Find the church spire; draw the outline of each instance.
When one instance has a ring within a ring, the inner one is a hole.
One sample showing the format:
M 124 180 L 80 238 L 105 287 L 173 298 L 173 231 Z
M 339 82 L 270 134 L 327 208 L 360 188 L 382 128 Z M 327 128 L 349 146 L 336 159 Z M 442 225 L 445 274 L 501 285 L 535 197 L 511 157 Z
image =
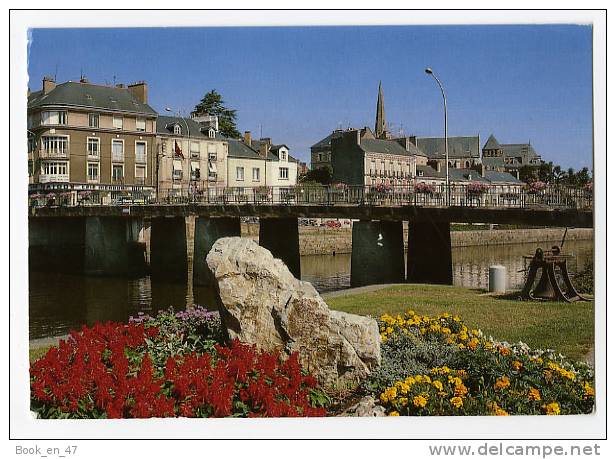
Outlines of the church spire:
M 375 134 L 376 138 L 386 138 L 386 124 L 384 104 L 384 100 L 381 81 L 379 81 L 379 85 L 378 94 L 376 114 L 375 129 Z

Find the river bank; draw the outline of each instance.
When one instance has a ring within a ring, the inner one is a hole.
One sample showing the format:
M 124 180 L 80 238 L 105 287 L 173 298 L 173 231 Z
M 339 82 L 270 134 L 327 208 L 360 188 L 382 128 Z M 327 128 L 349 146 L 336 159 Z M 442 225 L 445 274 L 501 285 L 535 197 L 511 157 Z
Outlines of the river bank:
M 502 245 L 528 243 L 546 243 L 561 242 L 565 230 L 561 228 L 528 228 L 526 229 L 503 229 L 451 231 L 451 241 L 452 247 L 465 247 Z M 300 255 L 323 255 L 335 253 L 339 254 L 352 253 L 352 228 L 336 228 L 301 226 L 299 232 Z M 594 240 L 594 230 L 586 228 L 574 228 L 567 230 L 566 241 Z M 258 240 L 259 224 L 244 224 L 242 226 L 242 236 Z M 408 225 L 404 224 L 404 243 L 406 249 L 407 243 Z

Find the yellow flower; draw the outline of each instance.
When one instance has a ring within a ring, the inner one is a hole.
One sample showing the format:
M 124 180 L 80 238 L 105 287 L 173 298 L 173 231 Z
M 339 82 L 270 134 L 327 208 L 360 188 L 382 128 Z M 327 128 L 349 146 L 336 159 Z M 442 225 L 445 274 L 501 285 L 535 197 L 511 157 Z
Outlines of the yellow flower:
M 413 405 L 418 408 L 422 408 L 426 406 L 427 402 L 427 400 L 424 396 L 420 395 L 413 397 Z
M 548 415 L 559 415 L 560 413 L 560 408 L 558 403 L 557 402 L 553 402 L 547 405 L 544 405 L 545 414 Z
M 455 395 L 461 397 L 462 397 L 468 393 L 468 391 L 467 387 L 463 384 L 458 384 L 455 386 L 454 393 Z
M 463 405 L 463 400 L 461 397 L 457 396 L 456 396 L 450 399 L 450 401 L 451 405 L 455 407 L 457 409 L 461 408 Z
M 585 382 L 584 387 L 584 398 L 593 397 L 595 396 L 595 391 L 593 387 L 587 382 Z
M 406 406 L 408 403 L 408 398 L 404 397 L 400 397 L 398 400 L 399 402 L 402 406 Z
M 466 341 L 468 338 L 468 334 L 465 332 L 461 332 L 459 335 L 459 339 L 463 341 Z
M 476 339 L 475 337 L 471 339 L 467 345 L 467 346 L 469 349 L 475 351 L 478 346 L 480 342 L 477 338 Z
M 509 416 L 509 413 L 503 409 L 499 407 L 494 411 L 495 415 L 500 416 Z
M 451 329 L 447 327 L 443 327 L 441 330 L 442 333 L 448 335 L 452 334 L 451 333 Z
M 496 380 L 494 387 L 497 389 L 505 389 L 510 386 L 510 381 L 508 377 L 506 376 L 502 376 Z
M 512 367 L 515 371 L 519 371 L 523 366 L 522 362 L 516 360 L 511 363 Z
M 505 356 L 507 356 L 511 354 L 511 350 L 510 349 L 503 346 L 501 346 L 498 348 L 500 355 Z
M 443 385 L 441 381 L 437 380 L 436 380 L 431 384 L 439 391 L 443 391 Z
M 538 401 L 542 399 L 541 398 L 540 392 L 538 389 L 534 388 L 530 388 L 528 392 L 528 397 L 530 400 L 534 400 Z
M 393 411 L 389 413 L 389 416 L 400 416 L 400 415 L 397 411 Z

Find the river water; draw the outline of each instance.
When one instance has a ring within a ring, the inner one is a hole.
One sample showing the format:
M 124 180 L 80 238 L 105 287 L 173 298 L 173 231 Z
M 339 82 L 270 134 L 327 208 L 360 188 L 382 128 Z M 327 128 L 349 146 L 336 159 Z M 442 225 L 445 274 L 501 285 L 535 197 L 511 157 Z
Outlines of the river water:
M 113 321 L 126 322 L 129 316 L 142 312 L 152 313 L 172 305 L 177 309 L 193 303 L 205 305 L 213 305 L 213 291 L 207 288 L 193 287 L 190 282 L 186 285 L 161 282 L 152 282 L 148 276 L 136 279 L 90 277 L 86 276 L 44 272 L 31 272 L 29 280 L 29 315 L 30 339 L 62 335 L 85 324 L 90 325 L 97 321 Z M 518 288 L 523 284 L 525 263 L 523 255 L 532 254 L 538 245 L 533 243 L 495 246 L 479 246 L 452 248 L 454 285 L 472 288 L 487 288 L 489 265 L 500 264 L 506 266 L 509 288 Z M 321 292 L 350 288 L 350 254 L 303 256 L 301 260 L 302 279 L 312 283 Z M 566 241 L 563 252 L 572 255 L 569 265 L 572 272 L 593 258 L 593 241 Z M 542 243 L 543 248 L 553 244 Z

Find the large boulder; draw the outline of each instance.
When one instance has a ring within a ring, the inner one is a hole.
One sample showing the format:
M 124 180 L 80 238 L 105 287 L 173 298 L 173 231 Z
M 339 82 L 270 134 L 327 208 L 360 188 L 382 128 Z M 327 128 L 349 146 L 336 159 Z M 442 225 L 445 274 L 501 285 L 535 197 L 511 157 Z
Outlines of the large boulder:
M 374 319 L 330 310 L 327 305 L 310 283 L 296 279 L 282 261 L 273 257 L 269 251 L 248 238 L 230 237 L 217 240 L 205 260 L 215 280 L 222 323 L 229 340 L 238 339 L 266 351 L 281 351 L 285 356 L 298 351 L 300 363 L 324 386 L 346 387 L 355 385 L 370 373 L 371 369 L 380 364 L 380 337 L 377 323 Z

